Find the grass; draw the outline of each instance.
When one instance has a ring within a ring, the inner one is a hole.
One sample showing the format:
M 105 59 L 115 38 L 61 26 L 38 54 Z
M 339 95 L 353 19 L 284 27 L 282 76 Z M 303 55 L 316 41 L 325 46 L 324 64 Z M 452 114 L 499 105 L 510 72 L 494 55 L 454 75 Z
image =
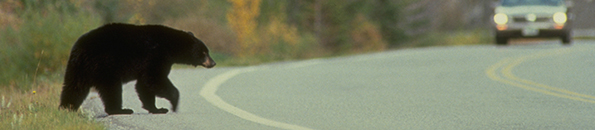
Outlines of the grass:
M 579 36 L 577 37 L 573 37 L 573 39 L 578 40 L 595 40 L 595 37 L 591 36 Z
M 9 129 L 19 129 L 30 130 L 49 129 L 72 130 L 82 130 L 80 129 L 88 130 L 105 129 L 105 127 L 101 124 L 92 120 L 93 117 L 89 117 L 82 112 L 71 112 L 58 109 L 59 97 L 61 88 L 59 83 L 49 82 L 44 81 L 42 84 L 34 86 L 30 91 L 24 92 L 22 90 L 6 88 L 0 92 L 0 129 L 6 130 Z
M 73 7 L 65 2 L 55 1 L 45 1 L 49 3 L 56 2 L 55 6 L 34 2 L 28 3 L 34 5 L 28 5 L 19 10 L 16 7 L 21 4 L 10 5 L 14 3 L 2 1 L 0 6 L 5 7 L 15 7 L 14 14 L 0 13 L 3 18 L 7 16 L 15 16 L 16 22 L 5 25 L 0 25 L 0 62 L 3 63 L 0 67 L 0 130 L 22 129 L 26 130 L 53 129 L 67 130 L 92 129 L 106 129 L 101 123 L 93 121 L 92 117 L 88 117 L 82 112 L 69 112 L 58 109 L 59 97 L 62 85 L 58 82 L 61 78 L 60 74 L 63 73 L 63 65 L 65 64 L 70 48 L 76 39 L 85 32 L 100 25 L 100 20 L 97 16 L 83 10 L 78 11 L 74 10 L 69 10 L 65 7 Z
M 448 46 L 467 45 L 488 44 L 494 42 L 493 38 L 488 29 L 477 29 L 473 30 L 461 30 L 455 31 L 437 32 L 433 32 L 416 38 L 410 42 L 402 46 L 407 48 L 414 47 L 418 47 L 441 46 Z

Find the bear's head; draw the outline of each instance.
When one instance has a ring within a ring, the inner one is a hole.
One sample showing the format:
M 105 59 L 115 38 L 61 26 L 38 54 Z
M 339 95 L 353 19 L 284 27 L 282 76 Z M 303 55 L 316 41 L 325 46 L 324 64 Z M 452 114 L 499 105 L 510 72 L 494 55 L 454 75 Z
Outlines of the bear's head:
M 210 57 L 208 48 L 207 47 L 202 41 L 197 38 L 190 32 L 185 32 L 182 37 L 177 37 L 181 39 L 176 39 L 180 42 L 177 47 L 174 47 L 173 51 L 178 51 L 173 53 L 177 54 L 176 62 L 179 63 L 185 64 L 189 64 L 195 66 L 195 67 L 199 65 L 204 67 L 207 68 L 211 68 L 215 66 L 216 62 Z
M 194 37 L 194 35 L 190 32 L 189 31 L 189 36 L 190 34 L 194 41 L 193 49 L 192 53 L 193 52 L 192 56 L 193 56 L 195 62 L 191 64 L 194 66 L 196 66 L 200 65 L 207 68 L 211 68 L 215 66 L 216 64 L 216 62 L 210 57 L 208 48 L 206 46 L 202 41 Z

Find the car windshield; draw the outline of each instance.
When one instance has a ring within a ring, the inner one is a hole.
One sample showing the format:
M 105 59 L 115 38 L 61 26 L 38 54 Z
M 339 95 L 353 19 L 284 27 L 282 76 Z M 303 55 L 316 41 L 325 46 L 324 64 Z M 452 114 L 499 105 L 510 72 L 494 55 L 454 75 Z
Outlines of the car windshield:
M 563 0 L 502 0 L 501 3 L 502 6 L 514 6 L 531 5 L 538 5 L 555 6 L 559 6 L 563 4 Z

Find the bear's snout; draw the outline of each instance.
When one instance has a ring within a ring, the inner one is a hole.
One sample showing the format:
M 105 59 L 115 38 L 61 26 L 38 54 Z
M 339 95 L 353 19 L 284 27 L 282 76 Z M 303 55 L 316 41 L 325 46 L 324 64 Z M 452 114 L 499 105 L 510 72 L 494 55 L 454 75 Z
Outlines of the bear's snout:
M 215 66 L 216 64 L 216 63 L 212 58 L 207 56 L 205 62 L 202 63 L 202 66 L 206 68 L 211 68 Z

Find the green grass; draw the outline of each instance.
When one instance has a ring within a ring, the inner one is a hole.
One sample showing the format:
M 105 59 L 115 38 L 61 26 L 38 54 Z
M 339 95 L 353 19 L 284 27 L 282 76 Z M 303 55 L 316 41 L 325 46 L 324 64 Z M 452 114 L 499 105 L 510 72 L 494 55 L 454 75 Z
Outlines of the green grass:
M 73 130 L 87 130 L 106 129 L 103 125 L 93 120 L 92 118 L 81 112 L 71 112 L 58 109 L 59 97 L 61 88 L 59 83 L 43 83 L 39 85 L 32 87 L 30 91 L 25 92 L 21 90 L 8 88 L 3 89 L 0 93 L 0 129 L 5 130 L 13 129 L 34 130 L 48 129 Z
M 578 40 L 595 40 L 595 37 L 589 36 L 580 36 L 578 37 L 573 37 L 573 39 Z
M 460 30 L 456 31 L 434 32 L 420 36 L 411 41 L 403 46 L 402 47 L 410 48 L 411 47 L 418 47 L 441 46 L 448 46 L 467 45 L 488 44 L 493 42 L 493 38 L 490 34 L 488 29 L 476 29 L 474 30 Z
M 50 0 L 42 2 L 29 2 L 21 8 L 15 8 L 14 13 L 18 22 L 7 25 L 0 25 L 0 68 L 0 130 L 22 129 L 26 130 L 53 129 L 68 130 L 91 129 L 105 129 L 101 123 L 96 122 L 91 118 L 80 112 L 69 112 L 58 109 L 61 86 L 60 79 L 71 47 L 78 37 L 88 31 L 99 26 L 101 20 L 95 15 L 83 9 L 75 9 L 75 4 L 61 1 Z M 0 2 L 0 4 L 12 5 L 10 2 Z

